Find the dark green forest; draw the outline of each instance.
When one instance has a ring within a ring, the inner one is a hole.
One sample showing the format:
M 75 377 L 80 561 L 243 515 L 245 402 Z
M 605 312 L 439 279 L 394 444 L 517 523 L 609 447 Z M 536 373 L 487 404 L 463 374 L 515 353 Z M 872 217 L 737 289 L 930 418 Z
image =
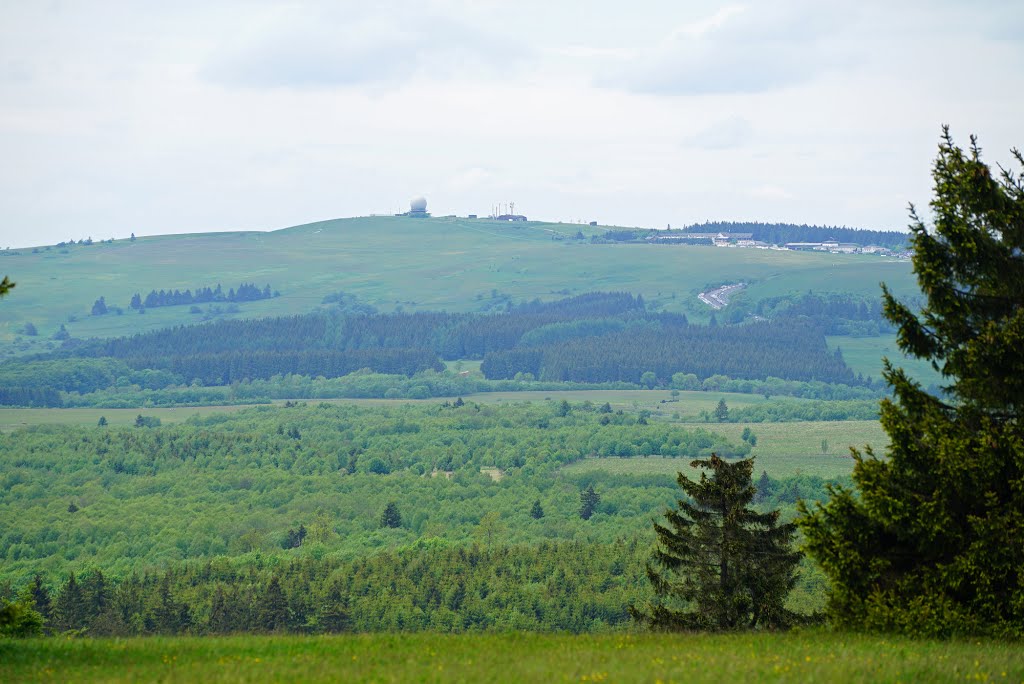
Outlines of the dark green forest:
M 22 406 L 123 405 L 150 401 L 158 404 L 232 402 L 241 394 L 253 401 L 288 398 L 456 396 L 473 392 L 559 386 L 666 387 L 735 391 L 849 399 L 879 396 L 879 391 L 850 370 L 840 354 L 828 351 L 823 334 L 840 321 L 872 325 L 873 310 L 851 302 L 801 298 L 773 302 L 775 317 L 731 325 L 691 326 L 683 315 L 649 312 L 641 298 L 622 293 L 592 293 L 547 303 L 525 303 L 494 314 L 375 313 L 342 295 L 328 298 L 325 309 L 312 314 L 250 320 L 220 320 L 107 340 L 65 339 L 56 351 L 8 360 L 0 366 L 0 404 Z M 370 392 L 364 379 L 352 378 L 329 389 L 286 394 L 282 378 L 337 379 L 357 373 L 394 377 Z M 484 378 L 452 378 L 442 382 L 430 374 L 445 370 L 442 360 L 481 359 Z M 522 383 L 549 383 L 539 387 Z

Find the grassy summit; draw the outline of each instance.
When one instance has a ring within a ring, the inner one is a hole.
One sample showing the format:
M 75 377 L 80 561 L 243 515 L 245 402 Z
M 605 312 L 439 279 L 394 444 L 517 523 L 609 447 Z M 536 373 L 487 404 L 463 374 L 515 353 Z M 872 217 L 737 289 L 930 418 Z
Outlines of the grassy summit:
M 695 296 L 708 286 L 725 282 L 749 282 L 743 296 L 752 301 L 782 293 L 830 290 L 875 296 L 882 280 L 899 294 L 914 291 L 909 264 L 870 256 L 721 248 L 589 243 L 589 236 L 604 230 L 574 225 L 537 223 L 513 224 L 453 218 L 364 217 L 326 221 L 269 232 L 239 232 L 159 236 L 84 245 L 5 251 L 4 270 L 19 282 L 18 294 L 5 300 L 5 315 L 0 324 L 0 341 L 12 341 L 29 321 L 39 330 L 36 344 L 54 334 L 62 323 L 73 337 L 116 336 L 201 320 L 209 307 L 202 306 L 203 314 L 189 313 L 189 306 L 150 307 L 143 316 L 127 307 L 133 294 L 154 290 L 193 289 L 221 284 L 225 291 L 246 281 L 280 291 L 281 297 L 239 304 L 237 313 L 221 307 L 224 317 L 255 317 L 306 312 L 317 308 L 325 295 L 343 290 L 381 309 L 474 311 L 487 309 L 496 295 L 506 295 L 516 302 L 593 291 L 626 291 L 644 296 L 648 303 L 672 311 L 684 311 L 699 321 L 711 313 Z M 122 307 L 124 314 L 89 315 L 93 304 L 102 295 L 108 307 Z M 574 239 L 580 229 L 586 239 Z

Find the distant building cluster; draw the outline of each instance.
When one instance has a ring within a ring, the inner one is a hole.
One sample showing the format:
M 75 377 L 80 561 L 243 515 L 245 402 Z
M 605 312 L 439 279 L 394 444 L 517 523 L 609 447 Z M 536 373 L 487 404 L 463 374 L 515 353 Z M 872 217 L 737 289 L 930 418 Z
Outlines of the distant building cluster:
M 507 205 L 494 205 L 492 212 L 487 218 L 491 220 L 510 222 L 524 222 L 528 221 L 527 216 L 520 214 L 514 213 L 515 203 L 510 203 Z M 415 198 L 410 201 L 410 207 L 409 211 L 395 214 L 395 216 L 403 217 L 424 218 L 432 216 L 427 210 L 427 200 L 421 196 Z M 478 219 L 478 214 L 469 214 L 466 218 L 473 219 Z
M 663 244 L 709 244 L 719 247 L 753 248 L 798 251 L 816 251 L 840 254 L 877 254 L 881 256 L 904 256 L 903 252 L 894 251 L 884 247 L 872 245 L 864 246 L 852 243 L 843 243 L 833 240 L 827 240 L 823 242 L 793 242 L 777 245 L 753 239 L 753 233 L 719 232 L 717 233 L 688 233 L 652 236 L 647 238 L 647 242 Z

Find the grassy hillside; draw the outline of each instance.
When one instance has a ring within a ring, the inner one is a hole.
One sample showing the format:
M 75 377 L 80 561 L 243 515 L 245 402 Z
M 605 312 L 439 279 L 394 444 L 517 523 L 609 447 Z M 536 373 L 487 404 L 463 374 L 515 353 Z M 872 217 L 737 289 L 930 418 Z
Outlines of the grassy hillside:
M 1020 681 L 1024 674 L 1024 651 L 1015 645 L 991 642 L 935 641 L 822 632 L 780 634 L 698 635 L 629 634 L 590 636 L 535 634 L 478 635 L 394 634 L 318 637 L 153 638 L 122 640 L 44 640 L 0 642 L 0 679 L 7 681 L 164 681 L 168 682 L 317 681 L 437 681 L 510 682 L 535 681 L 651 682 L 656 681 L 716 682 L 730 681 L 873 682 Z
M 913 378 L 927 386 L 934 385 L 941 385 L 943 381 L 941 375 L 933 369 L 927 361 L 906 357 L 898 347 L 895 333 L 872 337 L 831 336 L 827 338 L 830 349 L 841 349 L 845 361 L 854 371 L 865 376 L 881 380 L 883 367 L 882 358 L 887 357 L 896 367 L 902 367 Z
M 39 338 L 22 338 L 42 345 L 63 322 L 75 337 L 123 335 L 203 319 L 210 305 L 202 305 L 203 314 L 190 314 L 188 306 L 151 308 L 142 316 L 127 307 L 132 294 L 164 289 L 193 289 L 221 284 L 225 290 L 247 281 L 282 292 L 279 298 L 240 304 L 238 313 L 220 312 L 225 317 L 250 317 L 310 311 L 318 306 L 324 296 L 342 289 L 380 308 L 471 310 L 485 309 L 495 292 L 518 301 L 598 290 L 621 290 L 643 295 L 651 303 L 700 318 L 711 313 L 695 296 L 708 285 L 729 282 L 751 283 L 743 296 L 749 300 L 797 291 L 844 291 L 874 296 L 883 280 L 899 295 L 915 290 L 909 264 L 868 256 L 696 247 L 596 244 L 573 238 L 580 226 L 536 223 L 513 225 L 480 220 L 368 217 L 328 221 L 269 232 L 242 232 L 150 237 L 99 244 L 6 251 L 0 269 L 19 284 L 4 302 L 0 341 L 12 341 L 28 321 L 37 326 Z M 124 315 L 90 316 L 92 303 L 103 295 L 108 305 L 125 308 Z

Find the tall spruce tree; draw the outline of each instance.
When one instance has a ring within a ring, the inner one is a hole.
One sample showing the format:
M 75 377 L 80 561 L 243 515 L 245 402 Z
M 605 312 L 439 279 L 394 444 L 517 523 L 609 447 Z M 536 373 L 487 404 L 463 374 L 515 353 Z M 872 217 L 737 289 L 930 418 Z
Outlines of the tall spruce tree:
M 88 608 L 85 595 L 73 572 L 72 572 L 58 595 L 53 607 L 53 627 L 55 632 L 61 633 L 85 628 L 88 615 Z
M 898 327 L 898 345 L 908 355 L 929 360 L 946 381 L 944 395 L 935 397 L 886 360 L 884 375 L 895 398 L 881 402 L 881 421 L 891 441 L 887 459 L 877 458 L 870 448 L 855 454 L 854 489 L 836 488 L 825 505 L 803 510 L 802 525 L 808 550 L 831 580 L 830 614 L 838 626 L 931 635 L 978 634 L 1024 636 L 1024 426 L 1021 420 L 1024 403 L 1024 246 L 1024 184 L 1011 170 L 994 177 L 974 140 L 966 151 L 956 146 L 945 128 L 934 167 L 933 229 L 927 227 L 911 207 L 913 266 L 926 303 L 917 315 L 884 290 L 885 317 Z M 1014 150 L 1015 161 L 1024 168 L 1024 158 Z
M 29 592 L 31 596 L 33 609 L 40 614 L 44 622 L 44 628 L 47 627 L 52 619 L 53 605 L 50 593 L 44 582 L 41 574 L 36 573 L 29 588 Z
M 382 513 L 380 521 L 381 527 L 394 528 L 398 528 L 402 526 L 402 520 L 399 508 L 396 502 L 389 502 Z
M 590 520 L 600 502 L 600 495 L 594 489 L 591 483 L 585 490 L 581 491 L 580 496 L 581 503 L 579 513 L 580 517 L 584 520 Z
M 711 471 L 711 478 L 702 473 L 699 481 L 692 481 L 680 472 L 677 482 L 689 499 L 678 499 L 676 507 L 663 513 L 668 525 L 654 524 L 658 543 L 646 571 L 658 599 L 645 610 L 630 609 L 634 617 L 656 629 L 725 631 L 760 627 L 781 628 L 791 624 L 795 616 L 784 608 L 785 601 L 796 580 L 796 568 L 801 556 L 792 547 L 795 524 L 778 524 L 779 510 L 760 514 L 749 507 L 756 493 L 752 480 L 753 458 L 730 463 L 713 454 L 710 459 L 692 461 L 692 466 Z

